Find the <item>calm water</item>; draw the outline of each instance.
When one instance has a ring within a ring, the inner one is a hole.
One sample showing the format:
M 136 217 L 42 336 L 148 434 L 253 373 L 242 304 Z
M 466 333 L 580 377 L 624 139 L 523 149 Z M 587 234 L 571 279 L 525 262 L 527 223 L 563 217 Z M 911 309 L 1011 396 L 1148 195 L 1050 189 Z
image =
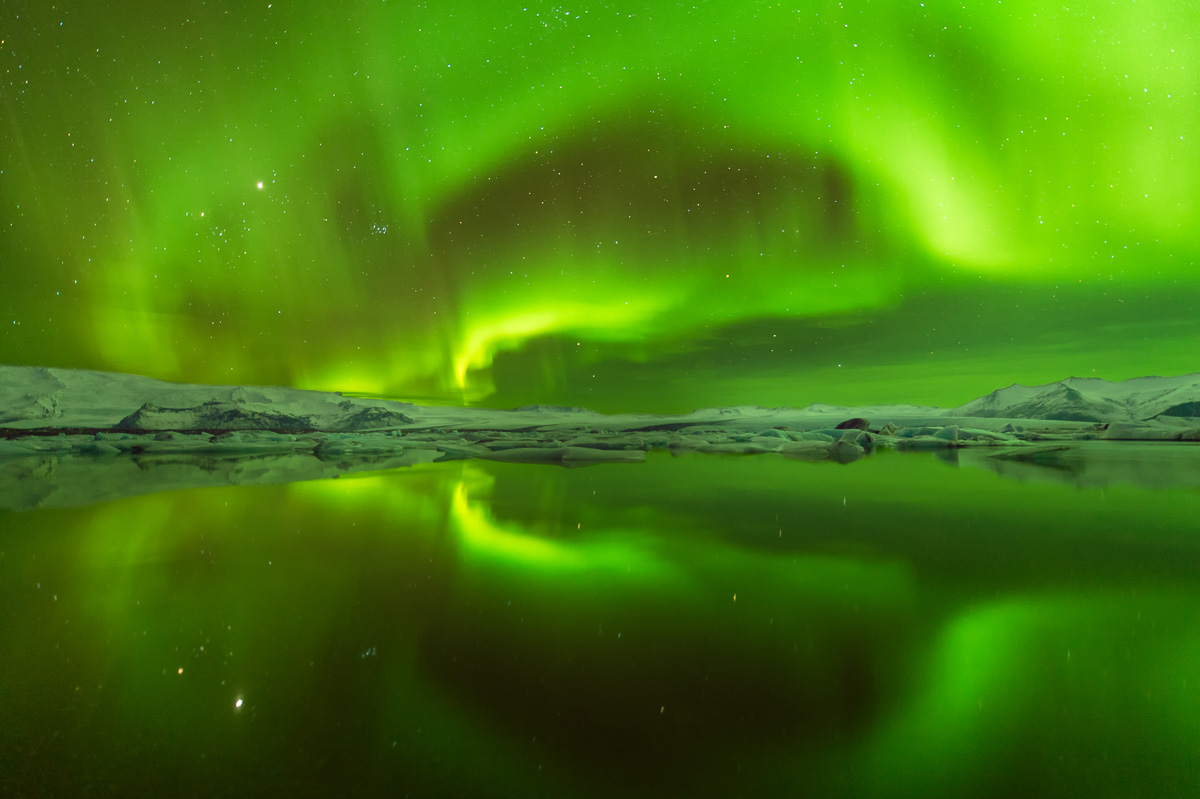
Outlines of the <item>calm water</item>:
M 950 467 L 930 454 L 880 454 L 855 464 L 803 463 L 774 457 L 652 456 L 647 463 L 574 469 L 476 462 L 437 464 L 354 478 L 276 486 L 194 489 L 65 510 L 0 511 L 0 789 L 5 796 L 409 795 L 414 796 L 1195 796 L 1200 794 L 1200 491 L 1011 480 L 984 469 Z

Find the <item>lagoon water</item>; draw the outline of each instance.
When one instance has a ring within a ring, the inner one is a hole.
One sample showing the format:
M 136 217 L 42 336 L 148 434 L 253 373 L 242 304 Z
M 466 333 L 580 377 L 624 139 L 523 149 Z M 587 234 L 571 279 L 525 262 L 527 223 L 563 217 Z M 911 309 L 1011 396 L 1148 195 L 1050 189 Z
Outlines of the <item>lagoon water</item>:
M 1056 463 L 991 470 L 956 464 L 928 453 L 881 453 L 852 464 L 796 462 L 773 456 L 650 456 L 645 464 L 565 468 L 464 461 L 290 485 L 192 489 L 128 498 L 81 508 L 0 512 L 0 792 L 7 796 L 742 796 L 949 797 L 1196 796 L 1200 790 L 1200 491 L 1185 479 L 1154 486 L 1083 478 L 1085 470 Z M 1140 474 L 1136 459 L 1114 474 Z

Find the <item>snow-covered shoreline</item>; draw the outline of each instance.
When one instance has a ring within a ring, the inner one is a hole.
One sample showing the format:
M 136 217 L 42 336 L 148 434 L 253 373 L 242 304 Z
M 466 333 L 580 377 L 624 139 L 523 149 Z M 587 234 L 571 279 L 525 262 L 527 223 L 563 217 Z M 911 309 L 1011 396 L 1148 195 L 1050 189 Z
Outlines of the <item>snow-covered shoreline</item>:
M 279 387 L 213 386 L 169 383 L 133 375 L 0 365 L 0 478 L 6 487 L 0 506 L 37 507 L 46 502 L 46 481 L 35 479 L 52 462 L 58 496 L 50 504 L 86 504 L 96 498 L 183 486 L 318 479 L 356 471 L 385 469 L 435 462 L 472 459 L 571 466 L 644 460 L 648 452 L 751 454 L 771 453 L 793 459 L 851 462 L 881 448 L 942 451 L 983 450 L 999 462 L 1061 463 L 1064 451 L 1090 441 L 1200 442 L 1200 419 L 1169 414 L 1136 421 L 1138 408 L 1190 409 L 1200 398 L 1200 374 L 1181 378 L 1140 378 L 1134 386 L 1113 383 L 1109 398 L 1093 380 L 1084 399 L 1091 408 L 1110 409 L 1118 421 L 1011 418 L 1004 415 L 1003 391 L 1017 407 L 1070 416 L 1081 391 L 1053 385 L 1015 391 L 1011 387 L 955 409 L 908 405 L 849 407 L 814 404 L 802 409 L 747 406 L 705 409 L 682 415 L 604 414 L 582 409 L 536 406 L 512 411 L 428 406 Z M 149 469 L 171 465 L 171 480 L 135 491 Z M 105 477 L 90 488 L 83 478 L 65 480 L 68 472 L 93 470 L 103 464 Z M 993 415 L 963 416 L 973 408 Z M 182 474 L 190 464 L 198 471 L 189 478 Z
M 814 403 L 803 408 L 743 406 L 703 409 L 680 415 L 602 414 L 587 409 L 537 406 L 506 410 L 432 406 L 281 387 L 178 384 L 134 375 L 37 367 L 0 366 L 0 430 L 7 441 L 53 437 L 57 439 L 25 444 L 31 450 L 75 448 L 127 451 L 126 442 L 153 432 L 160 448 L 172 441 L 176 450 L 205 444 L 229 451 L 239 446 L 260 449 L 273 444 L 341 441 L 388 449 L 397 442 L 443 441 L 461 447 L 485 442 L 488 437 L 461 438 L 468 433 L 522 434 L 525 439 L 605 450 L 679 446 L 746 444 L 745 451 L 774 451 L 800 441 L 877 443 L 882 439 L 934 447 L 1005 443 L 1064 437 L 1162 441 L 1200 439 L 1200 418 L 1184 414 L 1200 408 L 1200 374 L 1165 378 L 1149 377 L 1120 382 L 1073 378 L 1039 387 L 1010 386 L 953 409 L 916 405 L 838 406 Z M 619 445 L 612 438 L 642 439 Z
M 508 410 L 431 406 L 274 386 L 176 384 L 140 376 L 96 371 L 0 365 L 0 430 L 120 430 L 132 432 L 266 430 L 304 432 L 354 432 L 446 430 L 591 430 L 598 432 L 683 429 L 715 426 L 725 430 L 750 431 L 781 427 L 809 430 L 828 428 L 852 418 L 869 418 L 876 429 L 888 424 L 901 428 L 955 425 L 993 431 L 1009 426 L 1037 427 L 1043 432 L 1069 432 L 1093 425 L 1185 430 L 1200 426 L 1200 374 L 1171 377 L 1143 377 L 1120 382 L 1075 378 L 1041 386 L 1011 385 L 955 408 L 909 405 L 840 406 L 814 403 L 802 408 L 744 406 L 702 409 L 679 415 L 601 414 L 588 409 L 536 406 Z M 1146 436 L 1159 441 L 1162 433 Z

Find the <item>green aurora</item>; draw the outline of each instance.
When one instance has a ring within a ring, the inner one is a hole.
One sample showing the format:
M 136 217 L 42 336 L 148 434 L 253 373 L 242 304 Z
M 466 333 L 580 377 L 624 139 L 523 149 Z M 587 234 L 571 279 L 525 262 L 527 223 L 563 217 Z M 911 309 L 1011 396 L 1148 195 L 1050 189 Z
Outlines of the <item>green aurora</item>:
M 459 404 L 565 403 L 606 410 L 685 411 L 702 405 L 909 402 L 954 405 L 1011 382 L 1042 383 L 1073 375 L 1113 378 L 1195 372 L 1200 300 L 1198 179 L 1200 5 L 1170 0 L 1051 9 L 1040 3 L 608 3 L 214 2 L 198 4 L 5 2 L 0 20 L 0 330 L 0 362 L 125 371 L 185 382 L 281 384 Z

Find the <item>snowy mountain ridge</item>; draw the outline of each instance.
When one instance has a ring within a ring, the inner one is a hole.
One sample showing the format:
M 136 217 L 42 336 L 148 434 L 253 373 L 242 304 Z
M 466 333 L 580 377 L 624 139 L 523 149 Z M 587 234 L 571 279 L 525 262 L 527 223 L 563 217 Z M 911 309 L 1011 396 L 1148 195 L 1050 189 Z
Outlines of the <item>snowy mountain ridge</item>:
M 643 414 L 608 416 L 581 408 L 540 405 L 510 410 L 428 406 L 378 399 L 348 398 L 340 394 L 280 387 L 228 386 L 177 384 L 139 376 L 94 371 L 0 365 L 0 428 L 81 428 L 143 430 L 298 430 L 355 431 L 417 427 L 467 427 L 514 428 L 552 424 L 588 424 L 621 425 L 631 429 L 661 423 L 668 417 Z M 875 420 L 954 417 L 1020 419 L 1107 423 L 1141 422 L 1159 417 L 1200 418 L 1200 373 L 1171 377 L 1142 377 L 1121 381 L 1076 377 L 1040 386 L 1011 385 L 952 409 L 910 405 L 843 406 L 814 403 L 802 409 L 743 406 L 704 409 L 672 418 L 678 423 L 753 424 L 770 420 L 775 426 L 803 418 L 869 417 Z
M 1090 422 L 1124 422 L 1149 420 L 1159 416 L 1180 417 L 1200 417 L 1200 372 L 1171 377 L 1148 376 L 1119 381 L 1073 377 L 1053 383 L 1036 386 L 1016 384 L 997 390 L 951 410 L 947 415 L 969 417 L 1016 418 Z
M 402 402 L 346 398 L 340 394 L 283 387 L 226 386 L 172 383 L 142 376 L 97 371 L 0 365 L 0 427 L 72 427 L 161 429 L 236 429 L 311 428 L 357 430 L 378 422 L 378 427 L 401 423 L 417 406 Z

